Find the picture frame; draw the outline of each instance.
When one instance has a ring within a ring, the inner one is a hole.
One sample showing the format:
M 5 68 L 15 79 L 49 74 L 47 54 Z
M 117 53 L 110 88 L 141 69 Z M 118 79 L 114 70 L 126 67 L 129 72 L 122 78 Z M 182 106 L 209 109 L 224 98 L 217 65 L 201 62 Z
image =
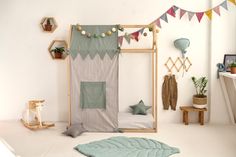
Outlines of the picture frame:
M 234 62 L 236 62 L 236 54 L 226 54 L 224 55 L 224 59 L 223 63 L 227 72 L 230 72 L 230 66 L 228 66 Z

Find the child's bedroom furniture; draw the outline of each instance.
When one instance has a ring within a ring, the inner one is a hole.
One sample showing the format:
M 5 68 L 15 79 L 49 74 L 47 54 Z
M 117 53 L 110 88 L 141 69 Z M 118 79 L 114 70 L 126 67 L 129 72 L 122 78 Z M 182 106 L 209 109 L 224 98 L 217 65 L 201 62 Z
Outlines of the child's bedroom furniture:
M 46 100 L 32 100 L 28 102 L 28 105 L 26 111 L 26 117 L 25 119 L 21 119 L 21 121 L 25 127 L 30 128 L 28 129 L 34 130 L 43 129 L 55 126 L 54 123 L 48 122 L 44 122 L 42 121 L 41 112 L 43 106 L 43 102 Z M 34 117 L 34 120 L 30 120 L 30 113 L 32 113 Z
M 117 130 L 121 130 L 124 132 L 157 132 L 157 69 L 158 71 L 157 62 L 157 38 L 156 33 L 158 32 L 155 25 L 151 26 L 153 35 L 151 48 L 129 48 L 123 49 L 118 47 L 118 31 L 120 27 L 132 29 L 138 28 L 139 29 L 150 28 L 150 25 L 72 25 L 68 44 L 70 56 L 68 57 L 69 79 L 69 89 L 68 93 L 69 109 L 69 126 L 78 123 L 83 123 L 86 130 L 90 131 L 109 132 L 113 132 Z M 139 117 L 142 115 L 134 115 L 130 113 L 119 113 L 118 88 L 118 81 L 119 53 L 145 53 L 150 54 L 151 60 L 151 79 L 152 85 L 151 92 L 152 94 L 151 99 L 152 113 L 144 117 Z M 126 122 L 128 118 L 132 124 Z
M 208 110 L 205 108 L 200 108 L 202 109 L 198 108 L 194 108 L 193 106 L 181 106 L 180 109 L 183 113 L 183 124 L 184 122 L 186 126 L 187 125 L 189 124 L 189 120 L 188 113 L 191 112 L 198 112 L 198 122 L 202 125 L 204 125 L 204 112 Z
M 235 124 L 236 122 L 236 74 L 231 74 L 228 72 L 220 72 L 219 75 L 221 85 L 223 92 L 223 93 L 227 107 L 230 119 L 232 124 Z

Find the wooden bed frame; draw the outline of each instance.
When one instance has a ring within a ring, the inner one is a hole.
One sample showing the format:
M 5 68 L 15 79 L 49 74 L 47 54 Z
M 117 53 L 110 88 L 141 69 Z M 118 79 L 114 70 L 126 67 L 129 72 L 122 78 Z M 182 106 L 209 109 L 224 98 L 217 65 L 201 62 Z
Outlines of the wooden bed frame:
M 151 61 L 152 66 L 151 70 L 152 80 L 152 114 L 154 118 L 153 128 L 122 128 L 120 129 L 124 132 L 141 133 L 153 133 L 157 132 L 157 95 L 158 75 L 158 58 L 157 39 L 157 33 L 160 32 L 156 29 L 156 25 L 154 24 L 150 25 L 121 25 L 122 28 L 148 28 L 152 27 L 153 37 L 153 39 L 152 48 L 146 48 L 144 49 L 140 48 L 134 49 L 136 48 L 128 49 L 129 48 L 123 49 L 121 47 L 121 53 L 151 53 L 151 57 L 152 57 Z M 69 123 L 69 127 L 71 124 L 71 102 L 70 95 L 71 97 L 70 89 L 71 91 L 70 72 L 70 57 L 67 57 L 68 73 L 67 72 L 68 78 L 68 97 L 69 111 L 69 115 L 68 119 Z M 68 48 L 69 50 L 71 40 L 72 32 L 72 26 L 71 24 L 70 31 L 70 32 L 68 44 Z

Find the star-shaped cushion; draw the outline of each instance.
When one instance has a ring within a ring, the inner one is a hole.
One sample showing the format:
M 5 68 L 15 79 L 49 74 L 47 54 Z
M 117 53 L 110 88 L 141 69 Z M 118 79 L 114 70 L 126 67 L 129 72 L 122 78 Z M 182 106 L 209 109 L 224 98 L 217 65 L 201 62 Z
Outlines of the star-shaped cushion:
M 146 115 L 147 114 L 147 110 L 151 108 L 151 106 L 145 106 L 144 102 L 141 100 L 140 100 L 138 104 L 131 106 L 129 107 L 132 108 L 133 112 L 131 112 L 135 115 L 139 114 L 142 115 Z

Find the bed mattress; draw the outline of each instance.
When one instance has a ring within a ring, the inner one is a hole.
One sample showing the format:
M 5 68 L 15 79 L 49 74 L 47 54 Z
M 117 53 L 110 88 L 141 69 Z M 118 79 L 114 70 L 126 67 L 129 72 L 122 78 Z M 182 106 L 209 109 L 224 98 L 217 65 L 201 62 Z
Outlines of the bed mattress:
M 146 115 L 134 115 L 131 113 L 120 112 L 118 115 L 118 127 L 121 128 L 153 128 L 153 124 L 154 120 L 153 116 L 150 113 Z

